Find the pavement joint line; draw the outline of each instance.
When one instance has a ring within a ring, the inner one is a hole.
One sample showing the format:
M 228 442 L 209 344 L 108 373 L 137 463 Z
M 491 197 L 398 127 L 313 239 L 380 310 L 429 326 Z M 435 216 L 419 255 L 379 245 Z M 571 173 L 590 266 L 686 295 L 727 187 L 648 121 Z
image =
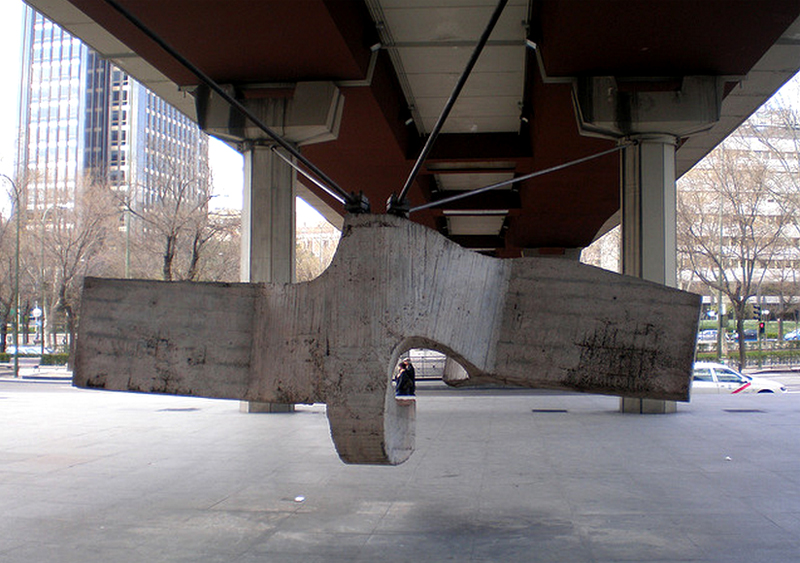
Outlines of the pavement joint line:
M 796 475 L 800 446 L 792 433 L 800 422 L 799 397 L 704 395 L 678 408 L 691 416 L 616 417 L 614 397 L 569 394 L 467 393 L 468 402 L 442 393 L 424 393 L 420 400 L 419 448 L 406 464 L 395 467 L 348 466 L 337 459 L 322 417 L 276 417 L 239 414 L 237 402 L 127 393 L 109 394 L 26 381 L 29 385 L 0 384 L 3 414 L 15 423 L 0 426 L 0 510 L 5 516 L 0 552 L 3 563 L 42 561 L 243 561 L 468 562 L 636 561 L 640 562 L 751 563 L 755 560 L 794 561 L 800 547 L 800 478 Z M 733 419 L 724 409 L 766 409 L 765 415 Z M 529 416 L 533 409 L 568 409 L 565 417 Z M 730 533 L 730 521 L 748 522 L 748 533 Z M 177 417 L 161 410 L 203 406 Z

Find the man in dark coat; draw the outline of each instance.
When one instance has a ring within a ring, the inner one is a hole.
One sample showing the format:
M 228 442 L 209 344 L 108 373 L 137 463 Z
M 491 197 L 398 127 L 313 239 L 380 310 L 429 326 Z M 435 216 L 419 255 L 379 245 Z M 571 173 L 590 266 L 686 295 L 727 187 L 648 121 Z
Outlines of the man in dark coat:
M 396 396 L 415 396 L 415 371 L 409 359 L 405 359 L 400 365 L 400 371 L 396 379 Z

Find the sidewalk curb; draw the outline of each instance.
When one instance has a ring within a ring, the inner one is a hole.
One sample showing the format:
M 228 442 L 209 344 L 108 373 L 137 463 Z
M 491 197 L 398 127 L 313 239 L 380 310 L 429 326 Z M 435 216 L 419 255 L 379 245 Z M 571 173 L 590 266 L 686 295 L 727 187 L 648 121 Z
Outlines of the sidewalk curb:
M 19 377 L 14 377 L 13 372 L 4 370 L 0 375 L 0 382 L 32 382 L 47 383 L 51 382 L 58 383 L 72 382 L 72 373 L 65 371 L 53 372 L 43 371 L 40 373 L 30 373 L 20 374 Z

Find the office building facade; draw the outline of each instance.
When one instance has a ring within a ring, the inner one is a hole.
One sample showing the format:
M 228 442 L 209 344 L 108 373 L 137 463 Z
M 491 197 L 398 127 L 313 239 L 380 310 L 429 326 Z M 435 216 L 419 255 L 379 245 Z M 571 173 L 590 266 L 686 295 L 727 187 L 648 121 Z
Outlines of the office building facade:
M 44 213 L 48 206 L 68 204 L 74 201 L 83 182 L 104 182 L 133 202 L 134 206 L 143 207 L 151 202 L 165 176 L 189 178 L 198 191 L 208 183 L 208 138 L 192 121 L 109 62 L 100 58 L 93 50 L 32 9 L 27 8 L 25 18 L 18 169 L 18 178 L 24 179 L 24 208 Z

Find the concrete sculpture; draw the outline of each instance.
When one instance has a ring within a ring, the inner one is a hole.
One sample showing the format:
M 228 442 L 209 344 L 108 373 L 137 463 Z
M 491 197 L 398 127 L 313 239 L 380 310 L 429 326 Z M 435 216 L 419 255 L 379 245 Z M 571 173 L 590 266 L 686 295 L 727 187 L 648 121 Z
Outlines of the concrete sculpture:
M 235 284 L 86 279 L 73 384 L 82 387 L 286 403 L 326 402 L 332 438 L 341 459 L 348 463 L 399 464 L 413 452 L 415 408 L 413 401 L 396 402 L 390 377 L 399 357 L 411 347 L 438 349 L 462 364 L 471 380 L 657 399 L 687 400 L 700 303 L 698 296 L 569 261 L 545 258 L 495 259 L 466 250 L 421 225 L 391 215 L 354 215 L 347 217 L 340 246 L 329 269 L 312 282 L 296 284 Z

